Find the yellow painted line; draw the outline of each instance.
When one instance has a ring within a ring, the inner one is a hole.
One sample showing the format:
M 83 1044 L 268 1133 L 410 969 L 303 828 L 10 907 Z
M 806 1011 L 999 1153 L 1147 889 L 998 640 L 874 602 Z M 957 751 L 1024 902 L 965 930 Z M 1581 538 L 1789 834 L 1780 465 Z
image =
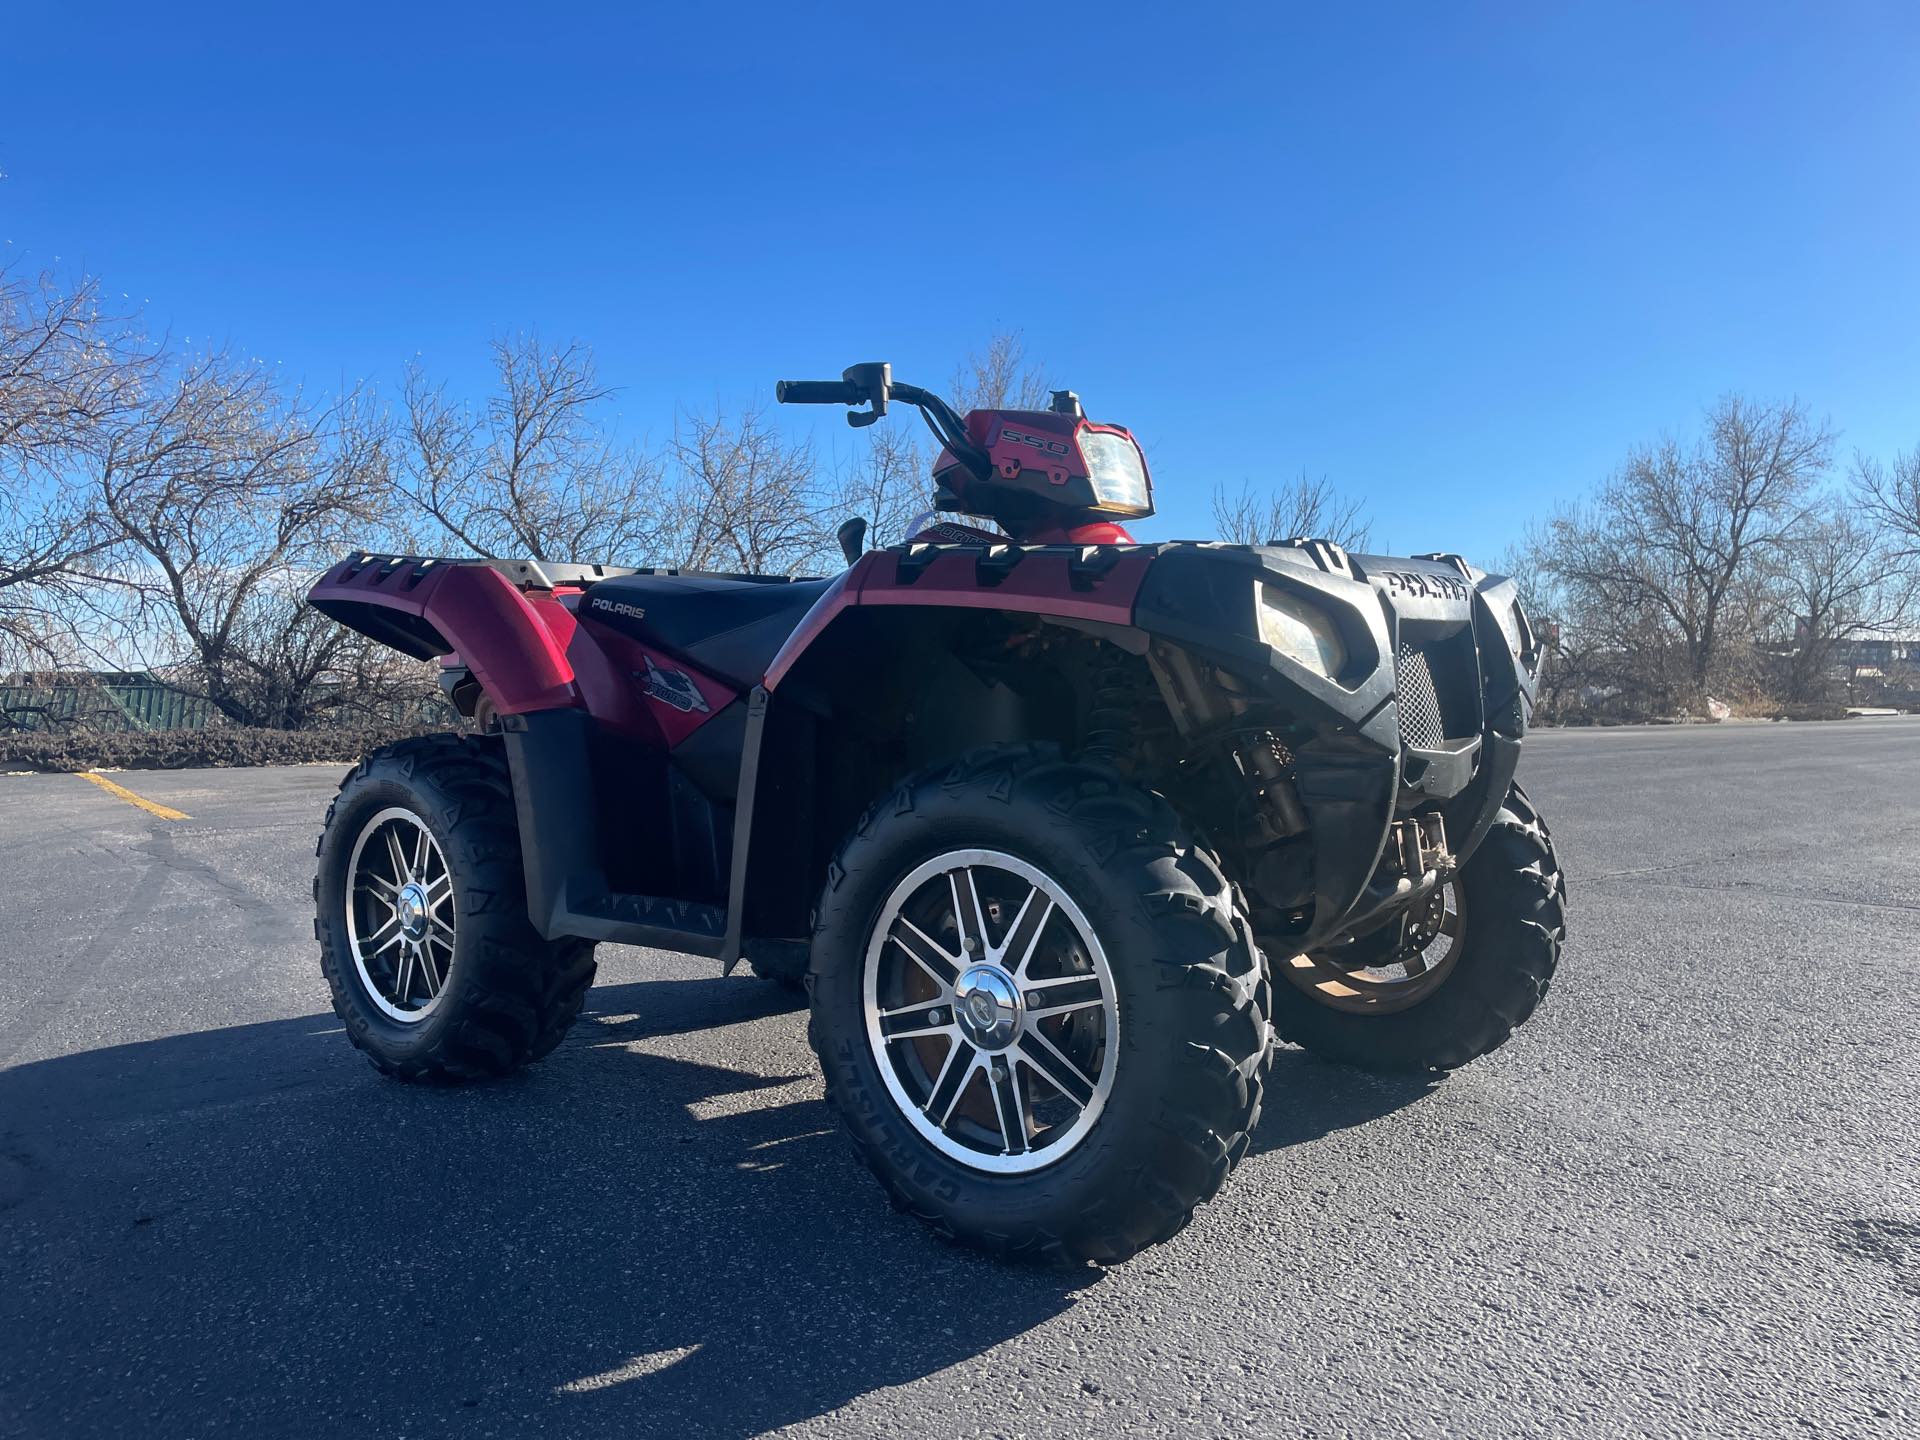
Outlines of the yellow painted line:
M 186 813 L 157 803 L 139 795 L 98 773 L 90 772 L 77 772 L 81 778 L 94 784 L 103 790 L 163 820 L 172 821 L 185 820 L 191 818 Z

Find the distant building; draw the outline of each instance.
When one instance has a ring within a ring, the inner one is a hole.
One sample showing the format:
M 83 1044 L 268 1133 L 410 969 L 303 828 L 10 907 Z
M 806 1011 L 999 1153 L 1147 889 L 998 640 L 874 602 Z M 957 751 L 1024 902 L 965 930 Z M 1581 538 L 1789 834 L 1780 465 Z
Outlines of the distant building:
M 1920 665 L 1920 632 L 1863 635 L 1835 640 L 1829 653 L 1831 663 L 1855 668 L 1870 667 L 1885 670 L 1912 665 Z M 1796 618 L 1795 633 L 1796 647 L 1804 642 L 1809 623 L 1804 617 Z
M 1838 698 L 1843 688 L 1847 703 L 1906 705 L 1920 704 L 1920 631 L 1852 636 L 1834 641 L 1829 651 L 1826 670 L 1831 694 Z M 1795 649 L 1804 643 L 1808 625 L 1804 619 L 1796 619 Z

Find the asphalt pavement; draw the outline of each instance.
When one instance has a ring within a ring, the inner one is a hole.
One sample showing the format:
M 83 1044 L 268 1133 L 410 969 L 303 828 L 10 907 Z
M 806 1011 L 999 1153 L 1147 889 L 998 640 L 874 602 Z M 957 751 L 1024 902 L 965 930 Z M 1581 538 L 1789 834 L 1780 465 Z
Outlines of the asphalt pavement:
M 855 1435 L 1914 1435 L 1920 1417 L 1920 719 L 1547 733 L 1530 738 L 1521 776 L 1553 827 L 1569 877 L 1571 934 L 1559 981 L 1531 1024 L 1497 1055 L 1442 1080 L 1370 1077 L 1282 1051 L 1253 1155 L 1184 1234 L 1111 1272 L 1037 1273 L 949 1249 L 889 1209 L 826 1112 L 800 1014 L 780 990 L 704 961 L 607 946 L 588 1014 L 549 1061 L 505 1083 L 441 1090 L 383 1081 L 348 1045 L 326 1001 L 310 931 L 313 840 L 341 767 L 123 774 L 115 780 L 186 819 L 165 820 L 72 775 L 0 778 L 0 1436 Z

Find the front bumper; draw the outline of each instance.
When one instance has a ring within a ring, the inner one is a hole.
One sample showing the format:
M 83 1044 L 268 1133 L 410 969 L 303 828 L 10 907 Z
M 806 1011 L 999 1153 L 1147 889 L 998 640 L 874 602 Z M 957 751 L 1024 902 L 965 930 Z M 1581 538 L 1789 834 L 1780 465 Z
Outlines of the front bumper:
M 1314 843 L 1314 938 L 1335 933 L 1374 879 L 1395 818 L 1438 810 L 1456 858 L 1464 862 L 1485 834 L 1507 793 L 1533 706 L 1538 650 L 1511 579 L 1485 574 L 1455 557 L 1351 556 L 1324 541 L 1282 546 L 1173 545 L 1158 553 L 1135 602 L 1135 625 L 1211 661 L 1249 686 L 1277 732 L 1287 737 L 1294 788 L 1311 824 Z M 1339 671 L 1330 677 L 1261 641 L 1255 598 L 1264 584 L 1319 607 L 1337 626 L 1345 654 Z

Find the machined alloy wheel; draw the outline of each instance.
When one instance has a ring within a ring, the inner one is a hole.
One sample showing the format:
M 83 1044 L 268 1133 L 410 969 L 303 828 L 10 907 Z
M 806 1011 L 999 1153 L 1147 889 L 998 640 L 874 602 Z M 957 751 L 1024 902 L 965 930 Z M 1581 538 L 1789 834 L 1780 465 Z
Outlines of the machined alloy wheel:
M 524 871 L 510 767 L 497 737 L 434 735 L 413 738 L 373 751 L 343 779 L 320 836 L 313 890 L 321 967 L 348 1037 L 383 1073 L 406 1080 L 461 1081 L 507 1073 L 552 1051 L 577 1015 L 595 972 L 592 942 L 574 938 L 546 939 L 533 925 L 525 907 Z
M 897 1208 L 920 1218 L 942 1237 L 1005 1255 L 1054 1262 L 1117 1263 L 1180 1230 L 1249 1149 L 1263 1091 L 1272 991 L 1239 891 L 1167 802 L 1103 766 L 1066 759 L 1050 744 L 988 746 L 905 777 L 857 820 L 830 864 L 817 903 L 809 969 L 810 1039 L 822 1065 L 828 1103 Z
M 354 844 L 348 864 L 345 916 L 350 951 L 356 972 L 369 998 L 382 1013 L 401 1024 L 417 1024 L 431 1014 L 441 997 L 453 958 L 456 915 L 453 881 L 442 850 L 422 817 L 402 806 L 381 809 L 366 820 Z
M 1445 982 L 1459 955 L 1464 927 L 1463 899 L 1459 882 L 1450 879 L 1406 916 L 1337 950 L 1292 956 L 1277 967 L 1288 980 L 1335 1010 L 1368 1014 L 1390 1013 L 1419 1003 Z
M 1036 1170 L 1068 1155 L 1093 1129 L 1112 1089 L 1118 1054 L 1118 1006 L 1109 961 L 1084 914 L 1057 882 L 1026 860 L 994 849 L 950 851 L 923 862 L 902 879 L 883 904 L 864 958 L 864 999 L 868 1044 L 888 1092 L 917 1132 L 944 1155 L 974 1169 L 1004 1174 Z

